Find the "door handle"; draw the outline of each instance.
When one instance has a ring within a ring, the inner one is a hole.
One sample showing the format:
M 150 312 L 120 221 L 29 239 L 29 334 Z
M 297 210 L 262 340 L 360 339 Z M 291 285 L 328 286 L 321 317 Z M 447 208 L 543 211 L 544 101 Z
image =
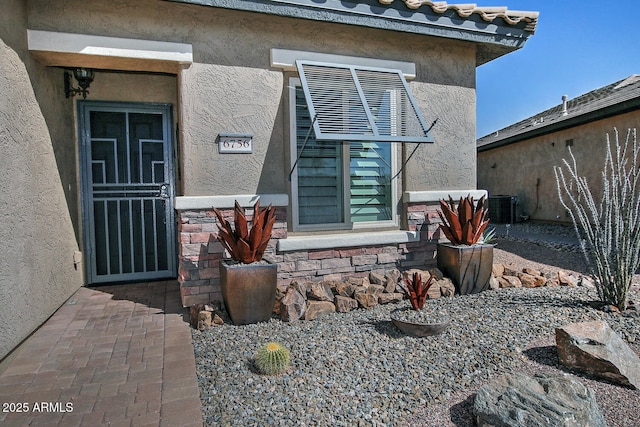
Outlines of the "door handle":
M 170 198 L 169 189 L 169 185 L 165 183 L 160 186 L 160 190 L 159 195 L 161 198 L 166 199 Z

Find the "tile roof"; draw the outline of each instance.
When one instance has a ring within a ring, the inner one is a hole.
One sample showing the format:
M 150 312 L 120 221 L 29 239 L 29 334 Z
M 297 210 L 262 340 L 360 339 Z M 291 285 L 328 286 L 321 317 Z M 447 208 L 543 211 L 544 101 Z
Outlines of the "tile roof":
M 475 3 L 457 4 L 449 4 L 445 1 L 413 0 L 402 0 L 409 9 L 417 9 L 424 6 L 430 7 L 433 12 L 437 14 L 443 14 L 454 10 L 461 18 L 466 18 L 474 14 L 478 14 L 485 22 L 493 22 L 496 18 L 501 18 L 509 25 L 515 25 L 523 21 L 528 24 L 524 29 L 534 34 L 540 12 L 518 11 L 510 10 L 506 7 L 501 6 L 495 7 L 478 7 Z M 396 0 L 379 0 L 380 4 L 389 5 Z
M 634 74 L 629 77 L 589 92 L 567 101 L 565 114 L 563 103 L 488 135 L 482 137 L 477 140 L 477 148 L 481 151 L 505 145 L 539 135 L 551 132 L 617 114 L 640 109 L 640 74 Z

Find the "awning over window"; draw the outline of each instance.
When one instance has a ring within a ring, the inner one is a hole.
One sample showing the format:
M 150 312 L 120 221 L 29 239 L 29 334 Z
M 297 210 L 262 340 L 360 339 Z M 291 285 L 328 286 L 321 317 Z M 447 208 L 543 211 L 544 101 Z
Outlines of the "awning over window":
M 400 142 L 434 142 L 428 132 L 428 127 L 413 97 L 401 71 L 348 65 L 332 64 L 298 60 L 296 64 L 313 124 L 316 140 Z

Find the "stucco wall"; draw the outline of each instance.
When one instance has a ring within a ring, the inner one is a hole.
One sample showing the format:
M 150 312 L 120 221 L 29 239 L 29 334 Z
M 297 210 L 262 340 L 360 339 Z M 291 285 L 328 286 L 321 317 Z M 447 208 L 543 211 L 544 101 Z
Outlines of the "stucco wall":
M 51 125 L 43 111 L 56 103 L 57 93 L 48 77 L 61 73 L 52 73 L 30 62 L 26 53 L 26 17 L 23 1 L 16 0 L 3 3 L 3 11 L 0 15 L 0 105 L 0 177 L 2 216 L 0 224 L 0 240 L 2 247 L 0 260 L 0 359 L 5 356 L 54 312 L 82 283 L 81 268 L 74 268 L 74 252 L 78 250 L 70 211 L 58 167 L 65 162 L 65 152 L 58 159 L 52 139 Z M 51 95 L 51 99 L 38 97 L 38 93 Z
M 288 82 L 281 70 L 270 68 L 270 49 L 277 48 L 406 61 L 416 63 L 417 77 L 410 85 L 429 124 L 438 117 L 438 123 L 433 131 L 437 144 L 421 146 L 405 171 L 405 190 L 415 191 L 475 188 L 475 48 L 473 44 L 410 34 L 207 7 L 161 2 L 147 0 L 134 2 L 119 0 L 110 2 L 70 0 L 62 2 L 49 0 L 31 0 L 29 4 L 30 28 L 35 29 L 191 43 L 193 47 L 194 64 L 182 71 L 179 77 L 179 94 L 183 109 L 180 114 L 183 172 L 183 195 L 221 195 L 288 192 L 288 140 L 284 131 L 288 125 L 288 113 L 285 108 Z M 250 133 L 254 134 L 254 153 L 245 155 L 218 154 L 215 143 L 218 133 Z M 410 143 L 405 151 L 410 152 L 414 146 Z
M 620 134 L 620 141 L 624 142 L 628 128 L 640 127 L 640 112 L 634 112 L 598 121 L 487 151 L 478 153 L 478 187 L 488 190 L 490 195 L 514 195 L 518 197 L 518 215 L 525 214 L 536 220 L 570 222 L 571 220 L 559 201 L 553 167 L 561 165 L 563 159 L 571 159 L 565 140 L 573 139 L 572 150 L 581 175 L 587 177 L 593 196 L 598 197 L 602 191 L 601 172 L 603 167 L 606 147 L 606 134 L 609 133 L 613 144 L 614 139 L 613 130 L 615 126 Z

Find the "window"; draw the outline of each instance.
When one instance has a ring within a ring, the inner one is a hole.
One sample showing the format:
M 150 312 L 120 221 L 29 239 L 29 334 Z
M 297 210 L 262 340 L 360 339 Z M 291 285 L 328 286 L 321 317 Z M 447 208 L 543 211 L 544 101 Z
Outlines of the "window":
M 396 202 L 394 176 L 396 159 L 394 142 L 433 142 L 401 71 L 350 65 L 340 65 L 308 61 L 295 61 L 300 79 L 293 79 L 290 87 L 292 150 L 293 168 L 291 173 L 294 229 L 322 229 L 355 228 L 363 224 L 370 226 L 375 224 L 388 225 L 396 224 L 395 206 Z
M 295 113 L 292 118 L 295 141 L 295 150 L 292 149 L 292 157 L 298 160 L 292 175 L 292 186 L 295 224 L 298 229 L 323 229 L 348 228 L 350 223 L 372 222 L 394 224 L 394 182 L 391 178 L 395 159 L 391 144 L 371 141 L 318 141 L 311 129 L 312 121 L 301 86 L 298 85 L 291 89 L 294 93 Z

